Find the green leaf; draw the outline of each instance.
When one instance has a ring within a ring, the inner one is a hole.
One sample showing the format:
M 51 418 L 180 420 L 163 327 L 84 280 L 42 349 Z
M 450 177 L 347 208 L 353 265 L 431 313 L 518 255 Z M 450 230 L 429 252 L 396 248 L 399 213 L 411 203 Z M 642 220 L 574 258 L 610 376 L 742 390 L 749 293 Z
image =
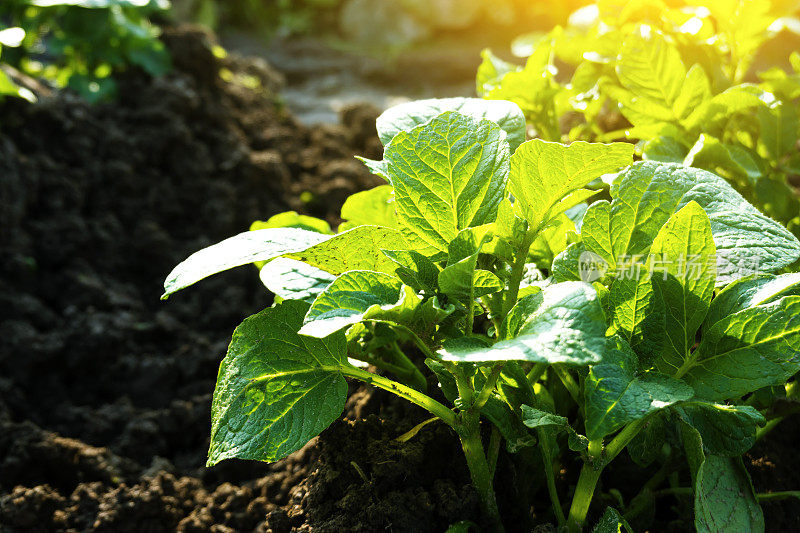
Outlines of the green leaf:
M 584 389 L 586 421 L 586 435 L 592 441 L 610 434 L 627 424 L 680 401 L 689 400 L 693 395 L 692 388 L 679 380 L 653 372 L 639 374 L 637 356 L 626 343 L 618 338 L 615 348 L 608 350 L 602 362 L 592 367 L 585 382 Z
M 642 429 L 629 444 L 627 448 L 629 455 L 636 464 L 644 468 L 650 465 L 661 453 L 667 438 L 667 428 L 666 419 L 667 411 L 661 411 L 656 413 L 648 419 Z
M 345 335 L 339 334 L 323 339 L 303 337 L 297 334 L 308 306 L 305 302 L 287 301 L 246 319 L 235 331 L 227 354 L 220 367 L 212 405 L 212 427 L 208 466 L 230 458 L 275 461 L 299 449 L 328 426 L 343 412 L 347 393 L 347 384 L 341 371 L 347 364 Z
M 317 295 L 325 290 L 336 277 L 326 272 L 298 261 L 279 257 L 265 264 L 260 271 L 260 278 L 265 287 L 276 295 L 285 300 L 303 300 L 309 303 L 313 302 Z
M 696 401 L 682 403 L 673 408 L 683 421 L 693 427 L 700 433 L 705 451 L 709 454 L 730 457 L 737 457 L 748 451 L 756 441 L 756 432 L 758 427 L 765 425 L 765 418 L 752 406 L 735 406 Z
M 338 275 L 351 270 L 369 270 L 386 273 L 393 273 L 396 268 L 396 264 L 382 253 L 380 249 L 406 249 L 406 242 L 402 235 L 395 229 L 378 226 L 359 226 L 352 229 L 336 235 L 328 240 L 316 244 L 304 250 L 284 254 L 288 258 L 298 260 L 332 274 Z
M 687 155 L 687 148 L 675 138 L 667 136 L 658 136 L 645 142 L 642 155 L 643 159 L 667 163 L 683 163 Z
M 386 149 L 384 158 L 388 161 L 390 178 L 395 190 L 395 202 L 399 225 L 412 248 L 426 255 L 447 251 L 448 245 L 462 229 L 495 221 L 498 205 L 503 198 L 508 171 L 508 146 L 503 141 L 504 135 L 497 125 L 487 120 L 477 122 L 470 117 L 451 112 L 447 112 L 408 132 L 400 132 Z
M 293 211 L 290 211 L 277 214 L 271 217 L 266 221 L 257 220 L 251 224 L 250 229 L 252 231 L 263 229 L 292 227 L 311 231 L 315 231 L 324 234 L 333 234 L 330 225 L 325 221 L 318 218 L 299 214 Z
M 162 299 L 211 275 L 236 267 L 260 261 L 267 261 L 288 253 L 301 251 L 332 238 L 316 232 L 293 228 L 276 228 L 245 232 L 199 251 L 195 253 L 174 268 L 164 283 L 165 292 Z
M 739 458 L 728 458 L 711 455 L 706 457 L 699 469 L 695 489 L 695 527 L 698 533 L 726 533 L 734 531 L 738 533 L 763 532 L 765 527 L 762 511 L 758 503 L 748 474 Z
M 621 84 L 635 95 L 657 102 L 668 108 L 673 108 L 681 92 L 687 73 L 678 50 L 665 39 L 663 35 L 653 30 L 648 26 L 641 26 L 641 31 L 628 36 L 622 44 L 616 66 L 617 74 Z
M 750 86 L 744 85 L 732 87 L 704 102 L 700 106 L 693 110 L 689 116 L 681 122 L 687 131 L 700 131 L 711 132 L 716 123 L 727 119 L 737 113 L 756 107 L 762 107 L 764 103 Z
M 535 139 L 522 144 L 511 158 L 511 169 L 509 181 L 509 191 L 515 198 L 520 210 L 533 228 L 541 228 L 551 218 L 566 209 L 556 209 L 557 204 L 568 195 L 582 188 L 601 175 L 621 168 L 632 162 L 633 146 L 628 143 L 618 143 L 606 144 L 577 142 L 567 145 Z
M 570 426 L 567 418 L 526 405 L 522 405 L 522 416 L 524 425 L 533 429 L 545 428 L 553 426 L 558 430 L 566 431 L 568 436 L 568 446 L 573 451 L 587 450 L 589 441 L 585 436 L 579 434 Z
M 416 127 L 427 123 L 441 114 L 447 112 L 455 112 L 470 117 L 476 122 L 488 120 L 494 123 L 507 133 L 506 140 L 509 144 L 512 153 L 525 140 L 526 134 L 525 119 L 521 109 L 513 102 L 498 100 L 486 100 L 478 98 L 447 98 L 439 99 L 420 100 L 398 105 L 390 108 L 377 118 L 376 125 L 380 139 L 384 146 L 388 146 L 400 132 L 408 132 Z
M 685 80 L 682 80 L 682 86 L 681 90 L 675 99 L 672 105 L 676 117 L 680 119 L 686 117 L 705 101 L 711 98 L 711 89 L 709 80 L 704 70 L 698 63 L 691 67 L 686 75 Z
M 774 161 L 778 161 L 785 155 L 795 148 L 798 137 L 798 133 L 800 126 L 800 120 L 797 107 L 790 104 L 783 104 L 770 108 L 763 106 L 758 109 L 757 115 L 760 125 L 759 146 L 767 156 Z
M 455 311 L 455 307 L 451 305 L 441 307 L 436 297 L 426 299 L 420 296 L 410 287 L 401 284 L 399 280 L 386 274 L 370 271 L 351 271 L 343 274 L 334 280 L 325 291 L 319 294 L 309 310 L 300 333 L 321 338 L 350 325 L 367 320 L 396 324 L 423 336 L 431 336 L 436 325 Z
M 745 309 L 772 302 L 784 296 L 795 295 L 800 295 L 800 273 L 778 275 L 764 274 L 753 277 L 740 279 L 730 284 L 713 299 L 704 323 L 706 329 L 729 316 Z
M 415 251 L 405 250 L 381 250 L 384 254 L 396 263 L 397 267 L 394 272 L 403 282 L 419 291 L 425 291 L 429 293 L 435 293 L 437 288 L 438 278 L 440 270 L 431 260 Z
M 633 533 L 633 529 L 618 511 L 612 507 L 607 507 L 604 513 L 599 521 L 592 530 L 592 533 L 622 533 L 623 531 L 627 533 Z
M 476 93 L 482 97 L 498 87 L 501 83 L 503 78 L 507 73 L 522 70 L 519 66 L 505 61 L 496 56 L 488 49 L 484 49 L 481 53 L 482 61 L 478 68 L 476 78 Z M 525 140 L 523 135 L 517 145 Z
M 587 251 L 584 242 L 571 243 L 563 252 L 562 252 L 555 257 L 553 261 L 551 270 L 552 278 L 555 283 L 560 283 L 570 281 L 583 281 L 580 265 L 581 257 Z
M 349 271 L 336 278 L 325 291 L 318 295 L 304 319 L 300 334 L 323 338 L 343 328 L 361 321 L 366 313 L 374 307 L 390 309 L 402 303 L 398 301 L 401 295 L 401 282 L 396 278 L 387 274 L 371 271 Z
M 593 249 L 593 243 L 611 241 L 616 263 L 620 258 L 646 254 L 658 232 L 673 213 L 692 201 L 697 202 L 706 213 L 710 221 L 718 258 L 717 285 L 721 286 L 758 270 L 769 273 L 791 264 L 800 257 L 800 242 L 781 225 L 760 213 L 723 179 L 707 171 L 654 161 L 641 161 L 633 164 L 616 178 L 611 188 L 612 202 L 610 208 L 596 207 L 600 202 L 591 205 L 584 218 L 582 237 L 588 249 L 602 256 L 609 253 L 604 244 Z M 593 217 L 606 220 L 591 212 L 595 209 L 610 209 L 608 228 L 587 225 L 587 221 Z
M 734 177 L 744 179 L 753 184 L 763 176 L 765 171 L 757 160 L 758 156 L 738 145 L 723 143 L 710 135 L 702 134 L 686 156 L 683 162 L 684 166 L 692 166 L 712 171 L 721 170 Z
M 638 277 L 620 277 L 611 284 L 609 297 L 612 313 L 611 317 L 612 331 L 624 339 L 643 362 L 643 366 L 649 366 L 662 349 L 665 335 L 666 309 L 660 288 L 654 284 L 647 272 L 643 270 Z
M 712 401 L 720 401 L 730 398 L 735 398 L 763 387 L 781 384 L 800 370 L 800 296 L 786 296 L 776 301 L 745 309 L 721 319 L 707 330 L 691 361 L 693 365 L 683 377 L 695 390 L 698 397 Z
M 348 197 L 341 209 L 341 218 L 346 221 L 339 228 L 339 232 L 361 225 L 375 225 L 398 229 L 398 224 L 395 209 L 393 188 L 389 185 L 381 185 L 372 189 L 356 193 Z
M 671 217 L 657 234 L 650 251 L 649 261 L 654 283 L 662 294 L 666 312 L 666 336 L 661 357 L 655 363 L 662 372 L 672 374 L 683 364 L 695 342 L 695 336 L 706 316 L 715 286 L 716 252 L 709 219 L 698 203 L 691 201 Z
M 513 360 L 524 360 L 536 362 L 584 365 L 598 362 L 602 359 L 606 346 L 604 313 L 597 293 L 591 285 L 580 282 L 566 282 L 548 286 L 541 291 L 541 305 L 533 306 L 527 298 L 537 298 L 538 294 L 525 298 L 516 305 L 525 307 L 524 318 L 516 336 L 500 341 L 490 347 L 463 346 L 445 343 L 439 352 L 445 360 L 476 362 Z

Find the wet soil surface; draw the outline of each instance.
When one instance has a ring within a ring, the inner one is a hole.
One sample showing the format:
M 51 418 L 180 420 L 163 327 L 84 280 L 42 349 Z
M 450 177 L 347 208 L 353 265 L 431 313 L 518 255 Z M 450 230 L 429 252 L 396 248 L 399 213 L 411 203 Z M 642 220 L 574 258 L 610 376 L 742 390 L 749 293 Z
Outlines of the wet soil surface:
M 283 77 L 264 63 L 235 57 L 219 60 L 210 52 L 210 37 L 199 30 L 168 30 L 164 39 L 174 55 L 176 72 L 156 81 L 132 72 L 123 81 L 118 103 L 91 107 L 68 95 L 55 95 L 34 106 L 10 100 L 0 106 L 0 526 L 2 532 L 73 531 L 153 532 L 316 531 L 441 531 L 462 519 L 481 523 L 477 503 L 456 437 L 443 425 L 431 424 L 403 445 L 394 439 L 426 418 L 424 412 L 388 394 L 353 384 L 344 416 L 302 450 L 273 465 L 231 460 L 209 469 L 204 467 L 210 424 L 210 405 L 217 369 L 235 325 L 272 302 L 253 271 L 246 268 L 216 276 L 161 303 L 161 282 L 175 264 L 201 247 L 247 229 L 251 222 L 290 208 L 334 221 L 346 195 L 378 184 L 352 156 L 381 157 L 373 122 L 379 110 L 370 105 L 344 108 L 341 126 L 303 127 L 275 99 Z M 798 434 L 797 421 L 789 421 L 747 459 L 758 491 L 794 488 L 799 465 L 792 436 Z M 532 515 L 545 524 L 550 517 L 535 512 L 548 507 L 540 478 L 526 477 L 501 453 L 498 465 L 498 497 L 510 531 L 532 531 L 528 509 L 517 505 L 519 487 L 538 487 L 543 499 Z M 798 530 L 798 505 L 788 502 L 764 505 L 770 531 Z M 629 479 L 623 464 L 605 481 L 622 486 Z M 578 471 L 570 463 L 560 483 L 566 489 Z M 214 74 L 222 67 L 234 75 L 225 83 Z

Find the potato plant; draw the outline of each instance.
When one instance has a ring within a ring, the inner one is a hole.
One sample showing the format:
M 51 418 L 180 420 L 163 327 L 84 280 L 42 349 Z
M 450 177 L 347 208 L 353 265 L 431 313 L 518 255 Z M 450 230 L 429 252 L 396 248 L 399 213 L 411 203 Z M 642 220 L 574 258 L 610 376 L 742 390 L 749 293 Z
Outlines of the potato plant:
M 667 162 L 633 160 L 633 144 L 527 141 L 525 115 L 517 105 L 502 100 L 448 99 L 413 102 L 390 109 L 377 120 L 378 131 L 385 148 L 383 160 L 364 162 L 388 183 L 350 197 L 342 209 L 345 222 L 335 234 L 325 222 L 287 213 L 196 253 L 175 268 L 166 280 L 164 298 L 222 270 L 257 262 L 263 282 L 277 296 L 275 305 L 245 320 L 236 330 L 220 368 L 213 402 L 209 466 L 228 458 L 275 461 L 297 450 L 342 414 L 349 377 L 389 391 L 428 411 L 432 417 L 401 438 L 410 439 L 430 421 L 445 422 L 459 440 L 489 528 L 504 529 L 494 490 L 494 472 L 501 445 L 513 459 L 525 459 L 535 473 L 517 480 L 541 487 L 554 523 L 575 531 L 585 528 L 591 504 L 601 505 L 597 485 L 606 467 L 625 450 L 639 466 L 660 465 L 638 497 L 605 510 L 598 530 L 617 531 L 639 517 L 659 493 L 692 500 L 697 531 L 761 531 L 763 515 L 740 456 L 780 418 L 770 409 L 776 398 L 793 395 L 792 377 L 800 368 L 800 275 L 782 273 L 800 257 L 800 242 L 788 230 L 756 209 L 724 179 L 708 171 Z M 569 492 L 556 481 L 562 464 L 576 460 L 583 465 Z M 610 182 L 606 199 L 590 202 L 599 193 L 587 185 Z M 426 374 L 437 379 L 441 392 L 428 392 Z
M 800 155 L 795 144 L 800 130 L 798 99 L 800 95 L 800 54 L 791 51 L 789 73 L 775 66 L 765 70 L 756 55 L 763 44 L 787 27 L 786 18 L 797 7 L 778 0 L 703 0 L 667 3 L 660 0 L 601 0 L 570 17 L 571 24 L 528 39 L 529 56 L 524 67 L 501 61 L 487 49 L 477 75 L 477 92 L 484 98 L 510 100 L 520 105 L 538 136 L 548 140 L 607 140 L 625 139 L 639 142 L 637 150 L 644 159 L 673 162 L 712 171 L 727 179 L 760 209 L 800 235 L 800 204 L 786 180 L 800 173 Z

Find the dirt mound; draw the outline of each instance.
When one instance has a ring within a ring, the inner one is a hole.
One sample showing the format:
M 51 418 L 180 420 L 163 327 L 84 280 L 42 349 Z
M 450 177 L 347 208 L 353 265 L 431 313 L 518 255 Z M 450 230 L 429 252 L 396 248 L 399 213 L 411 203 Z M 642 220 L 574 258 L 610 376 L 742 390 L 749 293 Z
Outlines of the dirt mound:
M 413 525 L 420 515 L 432 531 L 476 512 L 465 469 L 456 466 L 455 481 L 443 481 L 454 462 L 443 459 L 426 475 L 408 481 L 397 476 L 429 467 L 437 452 L 422 440 L 413 448 L 398 448 L 391 439 L 398 433 L 373 419 L 348 423 L 359 429 L 352 437 L 341 421 L 313 445 L 274 465 L 229 461 L 211 469 L 204 468 L 209 429 L 210 394 L 232 330 L 245 317 L 271 303 L 254 272 L 243 269 L 215 277 L 165 303 L 159 301 L 163 277 L 178 262 L 199 248 L 246 229 L 251 222 L 291 208 L 335 222 L 345 196 L 377 184 L 352 155 L 381 156 L 374 128 L 375 109 L 362 107 L 346 110 L 341 127 L 304 128 L 283 110 L 277 92 L 282 77 L 262 62 L 214 57 L 210 36 L 197 29 L 168 30 L 163 39 L 173 53 L 176 69 L 170 76 L 154 80 L 134 71 L 121 80 L 120 101 L 93 107 L 64 93 L 32 105 L 8 99 L 0 108 L 0 531 L 287 531 L 291 529 L 373 529 Z M 350 403 L 351 418 L 386 409 L 363 388 Z M 423 415 L 397 408 L 403 415 L 398 427 L 407 429 Z M 364 481 L 349 462 L 356 459 L 371 481 Z M 342 441 L 348 443 L 344 454 L 336 451 Z M 441 434 L 451 448 L 456 440 Z

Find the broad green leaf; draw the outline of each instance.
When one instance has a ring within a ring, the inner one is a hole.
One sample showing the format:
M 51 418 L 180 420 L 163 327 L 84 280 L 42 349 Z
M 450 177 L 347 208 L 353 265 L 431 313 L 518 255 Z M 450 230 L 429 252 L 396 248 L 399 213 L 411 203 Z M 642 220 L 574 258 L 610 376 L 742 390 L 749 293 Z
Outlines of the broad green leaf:
M 583 242 L 580 242 L 571 244 L 562 252 L 555 257 L 553 261 L 551 270 L 553 282 L 560 283 L 570 281 L 583 281 L 584 278 L 581 274 L 581 269 L 580 262 L 583 255 L 587 251 Z
M 748 451 L 755 444 L 757 427 L 765 425 L 765 418 L 752 406 L 736 406 L 698 401 L 682 402 L 673 408 L 683 421 L 693 427 L 700 433 L 705 451 L 709 454 L 730 457 L 737 457 Z
M 612 201 L 608 218 L 610 226 L 604 230 L 587 224 L 595 209 L 607 209 L 593 204 L 585 214 L 582 237 L 588 249 L 602 256 L 608 253 L 604 246 L 594 250 L 590 243 L 611 241 L 616 260 L 622 257 L 630 258 L 647 253 L 658 232 L 673 213 L 692 201 L 697 202 L 706 213 L 710 221 L 718 258 L 717 284 L 721 286 L 758 270 L 764 272 L 774 271 L 791 264 L 800 256 L 800 241 L 779 224 L 760 213 L 723 179 L 707 171 L 654 161 L 636 162 L 617 177 L 611 188 Z M 606 231 L 608 236 L 594 233 Z
M 267 261 L 288 253 L 305 250 L 314 245 L 326 241 L 332 237 L 316 232 L 293 228 L 276 228 L 245 232 L 199 251 L 195 253 L 174 268 L 164 283 L 165 292 L 162 299 L 211 275 L 236 267 L 260 261 Z
M 695 528 L 698 533 L 760 533 L 765 529 L 762 511 L 758 503 L 748 474 L 744 467 L 740 458 L 729 458 L 709 455 L 699 468 L 695 488 Z
M 757 155 L 740 146 L 721 142 L 710 135 L 702 134 L 686 156 L 683 162 L 684 166 L 692 166 L 712 171 L 721 170 L 736 178 L 742 178 L 753 183 L 764 175 L 765 170 L 760 163 Z
M 682 86 L 680 91 L 673 103 L 673 108 L 676 118 L 682 119 L 686 117 L 705 101 L 711 98 L 711 89 L 709 80 L 704 70 L 698 63 L 691 67 L 686 75 L 685 80 L 682 80 Z
M 573 451 L 581 451 L 587 449 L 589 441 L 585 436 L 579 434 L 570 426 L 567 418 L 542 410 L 526 405 L 522 405 L 522 416 L 524 425 L 533 429 L 546 428 L 554 425 L 556 429 L 566 431 L 568 436 L 568 446 Z
M 384 146 L 388 146 L 400 132 L 407 132 L 430 121 L 441 114 L 447 112 L 455 112 L 470 117 L 476 122 L 488 120 L 498 125 L 507 135 L 506 140 L 509 144 L 512 153 L 525 140 L 526 134 L 525 119 L 521 110 L 517 105 L 511 102 L 499 100 L 486 100 L 478 98 L 445 98 L 414 101 L 391 107 L 378 117 L 376 125 L 380 139 Z
M 569 234 L 576 234 L 576 225 L 566 214 L 560 213 L 551 220 L 550 224 L 542 230 L 532 244 L 529 250 L 529 259 L 543 268 L 549 268 L 556 256 L 563 251 L 569 244 Z
M 558 214 L 555 208 L 560 201 L 570 194 L 582 188 L 601 175 L 618 169 L 632 163 L 633 145 L 626 143 L 605 144 L 577 142 L 567 145 L 535 139 L 522 144 L 511 158 L 511 170 L 509 180 L 509 190 L 514 196 L 524 216 L 533 228 L 541 228 L 553 216 Z
M 675 121 L 674 111 L 664 103 L 652 99 L 645 96 L 637 96 L 632 92 L 604 78 L 599 82 L 601 93 L 616 102 L 622 115 L 637 127 L 633 130 L 626 130 L 625 137 L 632 138 L 650 137 L 637 132 L 643 127 L 660 129 L 661 123 Z
M 503 198 L 508 171 L 508 150 L 502 130 L 495 124 L 487 120 L 476 121 L 469 117 L 451 112 L 447 112 L 408 132 L 399 133 L 385 151 L 391 182 L 395 190 L 395 203 L 399 226 L 412 248 L 426 255 L 447 251 L 448 246 L 461 230 L 495 221 L 498 205 Z
M 592 530 L 592 533 L 633 533 L 633 530 L 625 519 L 617 510 L 612 507 L 607 507 L 599 521 Z
M 324 234 L 333 234 L 330 225 L 325 221 L 318 218 L 299 214 L 293 211 L 290 211 L 277 214 L 271 217 L 266 221 L 257 220 L 251 224 L 250 229 L 252 231 L 263 229 L 292 227 L 311 231 L 315 231 Z
M 482 61 L 478 68 L 476 78 L 476 93 L 482 97 L 501 85 L 502 80 L 506 73 L 518 71 L 521 67 L 505 61 L 496 56 L 488 49 L 484 49 L 481 53 Z M 521 144 L 525 139 L 523 135 L 518 144 Z
M 706 331 L 700 344 L 693 356 L 693 365 L 683 377 L 695 390 L 697 397 L 712 401 L 719 401 L 738 397 L 763 387 L 785 383 L 787 379 L 800 370 L 800 296 L 786 296 L 776 301 L 748 308 L 721 319 Z
M 690 399 L 693 395 L 692 388 L 679 380 L 654 372 L 638 373 L 639 366 L 636 355 L 624 341 L 617 340 L 616 347 L 608 350 L 602 362 L 592 367 L 585 382 L 584 389 L 587 437 L 591 440 L 599 439 L 612 433 L 630 422 L 637 420 L 677 402 Z
M 665 335 L 666 309 L 659 286 L 654 284 L 648 272 L 642 269 L 638 277 L 631 276 L 617 278 L 610 287 L 610 299 L 612 332 L 617 334 L 625 340 L 639 357 L 645 367 L 649 366 L 662 349 Z
M 520 448 L 536 445 L 536 438 L 525 426 L 518 413 L 495 393 L 489 399 L 481 411 L 481 415 L 484 416 L 496 426 L 506 442 L 506 448 L 511 453 L 516 453 Z
M 665 136 L 658 136 L 645 142 L 642 155 L 643 159 L 667 163 L 683 163 L 687 155 L 687 148 L 679 141 L 673 137 Z
M 347 384 L 341 372 L 347 365 L 345 335 L 339 334 L 323 339 L 305 338 L 297 334 L 309 305 L 298 301 L 287 301 L 246 319 L 235 331 L 227 354 L 220 367 L 212 405 L 212 426 L 208 465 L 213 465 L 224 459 L 235 458 L 268 461 L 275 461 L 299 449 L 336 419 L 343 412 L 347 393 Z
M 381 185 L 372 189 L 356 193 L 348 197 L 341 209 L 341 218 L 346 221 L 339 226 L 339 232 L 361 225 L 376 225 L 391 228 L 398 228 L 397 218 L 395 212 L 393 189 L 390 185 Z
M 584 215 L 581 230 L 581 235 L 586 249 L 602 258 L 610 269 L 617 269 L 618 259 L 626 260 L 618 250 L 612 238 L 612 228 L 619 226 L 617 218 L 612 219 L 612 204 L 605 200 L 601 200 L 592 204 Z
M 584 365 L 598 362 L 602 359 L 606 346 L 604 313 L 597 293 L 591 285 L 580 282 L 566 282 L 548 286 L 541 291 L 542 301 L 523 319 L 516 336 L 499 342 L 490 347 L 463 346 L 446 343 L 439 352 L 445 360 L 476 362 L 514 360 L 524 360 L 536 362 Z M 516 305 L 528 306 L 531 302 L 525 301 Z
M 386 273 L 393 273 L 396 268 L 395 263 L 381 252 L 381 249 L 403 249 L 407 247 L 405 239 L 396 229 L 378 226 L 360 226 L 338 234 L 328 240 L 314 245 L 304 250 L 283 254 L 288 258 L 298 260 L 334 275 L 338 275 L 351 270 L 369 270 Z
M 401 295 L 401 282 L 393 276 L 373 271 L 349 271 L 336 278 L 325 291 L 318 295 L 304 319 L 300 334 L 323 338 L 343 328 L 361 321 L 366 313 L 375 307 L 389 309 L 400 304 L 399 299 Z
M 673 215 L 659 231 L 650 250 L 649 262 L 654 284 L 660 289 L 666 309 L 666 336 L 661 357 L 655 363 L 662 372 L 672 374 L 683 364 L 695 342 L 695 336 L 706 316 L 715 286 L 716 252 L 708 217 L 698 203 L 692 201 Z
M 322 338 L 333 332 L 358 322 L 370 320 L 396 324 L 423 336 L 431 336 L 436 325 L 455 311 L 453 304 L 442 307 L 436 297 L 425 299 L 417 294 L 412 288 L 402 284 L 394 277 L 381 273 L 369 271 L 351 271 L 343 274 L 331 283 L 326 290 L 318 295 L 305 318 L 301 334 Z
M 694 110 L 680 123 L 689 131 L 700 131 L 711 132 L 716 123 L 727 119 L 737 113 L 751 108 L 764 106 L 764 102 L 755 94 L 751 87 L 744 85 L 732 87 L 704 102 Z
M 622 45 L 616 65 L 617 74 L 621 84 L 635 95 L 657 102 L 671 109 L 680 95 L 686 76 L 686 69 L 681 59 L 679 51 L 659 33 L 643 25 L 639 31 L 627 37 Z
M 759 146 L 765 155 L 774 161 L 778 160 L 795 148 L 800 127 L 800 120 L 797 107 L 787 103 L 770 108 L 763 106 L 758 109 L 757 115 L 760 125 Z
M 656 413 L 647 420 L 645 425 L 629 444 L 626 448 L 632 460 L 638 465 L 644 468 L 650 465 L 661 453 L 667 438 L 667 423 L 666 419 L 667 411 L 661 411 Z
M 325 290 L 336 277 L 326 272 L 298 261 L 279 257 L 266 263 L 260 270 L 260 278 L 265 287 L 276 295 L 285 300 L 303 300 L 309 303 L 313 302 L 317 295 Z
M 397 267 L 394 272 L 403 282 L 419 291 L 425 291 L 429 293 L 433 293 L 437 290 L 438 276 L 441 269 L 428 258 L 417 252 L 409 250 L 381 250 L 384 254 L 396 263 Z
M 390 181 L 388 170 L 388 162 L 385 160 L 374 160 L 366 158 L 359 156 L 355 156 L 355 158 L 363 163 L 371 173 L 375 175 L 380 177 L 388 182 Z
M 772 302 L 784 296 L 795 295 L 800 295 L 800 273 L 776 275 L 764 274 L 753 277 L 740 279 L 730 284 L 715 297 L 710 306 L 705 322 L 705 329 L 709 328 L 718 322 L 733 314 L 748 308 Z

